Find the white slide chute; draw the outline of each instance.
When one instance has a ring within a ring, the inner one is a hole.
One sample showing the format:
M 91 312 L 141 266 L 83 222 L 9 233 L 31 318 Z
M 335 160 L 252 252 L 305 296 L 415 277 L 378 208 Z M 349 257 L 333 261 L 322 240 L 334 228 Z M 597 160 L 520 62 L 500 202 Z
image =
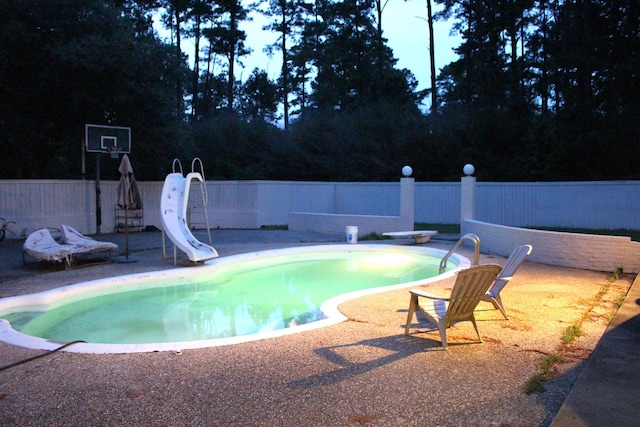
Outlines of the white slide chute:
M 164 231 L 173 243 L 179 248 L 186 253 L 189 259 L 194 262 L 203 261 L 218 257 L 218 253 L 213 247 L 201 242 L 194 237 L 187 223 L 187 211 L 191 181 L 196 180 L 203 182 L 202 174 L 195 172 L 188 173 L 186 178 L 180 173 L 174 173 L 167 175 L 163 187 L 160 205 L 161 209 L 161 215 Z

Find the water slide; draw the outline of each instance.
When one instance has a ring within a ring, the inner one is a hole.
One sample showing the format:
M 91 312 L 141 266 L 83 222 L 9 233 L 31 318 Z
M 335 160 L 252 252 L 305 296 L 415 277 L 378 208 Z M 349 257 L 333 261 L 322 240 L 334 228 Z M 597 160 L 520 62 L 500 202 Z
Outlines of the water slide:
M 195 262 L 202 261 L 218 257 L 218 253 L 213 247 L 201 242 L 194 237 L 187 223 L 187 211 L 190 187 L 192 180 L 197 180 L 203 182 L 202 174 L 196 172 L 188 173 L 186 178 L 180 173 L 172 173 L 167 176 L 164 183 L 160 203 L 161 215 L 164 231 L 173 243 L 179 248 L 186 253 L 190 260 Z

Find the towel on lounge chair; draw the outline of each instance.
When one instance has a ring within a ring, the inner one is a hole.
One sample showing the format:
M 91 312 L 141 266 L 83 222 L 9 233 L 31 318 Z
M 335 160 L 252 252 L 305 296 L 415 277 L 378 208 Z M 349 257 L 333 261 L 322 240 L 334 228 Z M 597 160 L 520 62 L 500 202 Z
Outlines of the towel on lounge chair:
M 23 252 L 31 256 L 39 261 L 43 261 L 58 262 L 65 261 L 67 266 L 71 266 L 71 258 L 73 253 L 76 248 L 74 245 L 66 244 L 61 244 L 55 241 L 49 229 L 45 228 L 41 228 L 32 232 L 26 239 L 23 245 Z
M 63 224 L 61 227 L 62 235 L 62 243 L 76 246 L 76 252 L 80 253 L 84 253 L 104 251 L 112 251 L 118 249 L 118 245 L 114 243 L 98 241 L 82 234 L 72 227 Z

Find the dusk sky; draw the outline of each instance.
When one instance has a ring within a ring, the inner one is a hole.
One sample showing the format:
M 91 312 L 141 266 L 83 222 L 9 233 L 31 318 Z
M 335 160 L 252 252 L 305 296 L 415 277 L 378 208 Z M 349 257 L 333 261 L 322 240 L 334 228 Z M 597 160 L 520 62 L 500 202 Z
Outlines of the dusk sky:
M 419 82 L 419 89 L 426 89 L 430 83 L 428 51 L 428 31 L 426 2 L 417 0 L 390 0 L 385 7 L 382 20 L 384 35 L 388 40 L 388 46 L 393 49 L 394 55 L 398 60 L 397 68 L 408 68 L 415 76 Z M 260 29 L 267 23 L 266 18 L 252 13 L 253 21 L 244 23 L 240 26 L 247 34 L 246 44 L 253 49 L 252 56 L 241 58 L 245 68 L 237 67 L 236 77 L 244 81 L 255 67 L 268 71 L 270 78 L 275 79 L 280 75 L 281 61 L 278 53 L 270 59 L 263 51 L 264 47 L 276 40 L 277 34 Z M 460 45 L 461 40 L 459 36 L 450 36 L 451 22 L 435 22 L 434 27 L 435 33 L 435 42 L 436 68 L 437 72 L 444 66 L 457 59 L 453 49 Z M 193 40 L 185 40 L 183 44 L 183 51 L 190 56 L 193 52 Z M 169 38 L 167 30 L 160 31 L 162 38 Z M 157 21 L 156 28 L 160 30 Z

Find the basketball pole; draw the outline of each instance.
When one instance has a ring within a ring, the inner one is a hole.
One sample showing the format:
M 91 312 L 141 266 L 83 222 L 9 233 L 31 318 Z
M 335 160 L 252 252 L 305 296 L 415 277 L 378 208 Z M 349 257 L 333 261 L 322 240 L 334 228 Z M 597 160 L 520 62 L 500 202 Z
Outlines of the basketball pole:
M 86 145 L 86 141 L 83 139 L 81 142 L 81 148 L 82 146 L 81 153 L 81 176 L 83 180 L 86 180 L 86 174 L 85 157 Z
M 82 171 L 83 179 L 86 179 L 85 159 L 86 153 L 91 152 L 96 153 L 96 173 L 95 188 L 96 208 L 95 212 L 96 222 L 96 234 L 101 234 L 102 215 L 101 202 L 100 171 L 101 155 L 104 153 L 111 153 L 113 158 L 111 147 L 123 147 L 122 151 L 118 148 L 117 153 L 129 153 L 131 145 L 131 127 L 85 124 L 85 134 L 84 143 L 85 147 L 82 151 Z
M 96 190 L 95 188 L 96 196 L 96 227 L 97 229 L 96 234 L 99 235 L 101 234 L 101 200 L 100 177 L 100 158 L 101 154 L 96 152 Z

